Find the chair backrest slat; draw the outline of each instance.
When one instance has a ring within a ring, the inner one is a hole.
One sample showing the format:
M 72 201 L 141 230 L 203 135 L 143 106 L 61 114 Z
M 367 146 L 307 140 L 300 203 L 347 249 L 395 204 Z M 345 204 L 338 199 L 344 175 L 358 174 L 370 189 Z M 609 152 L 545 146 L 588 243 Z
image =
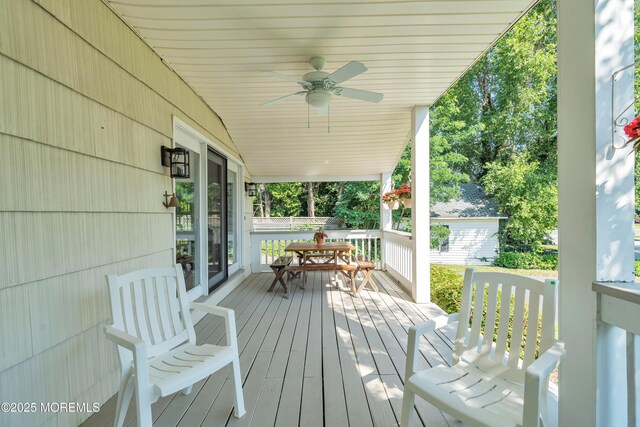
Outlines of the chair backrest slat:
M 544 303 L 542 314 L 542 330 L 540 340 L 540 352 L 543 352 L 550 348 L 553 344 L 555 339 L 555 328 L 557 296 L 557 280 L 553 279 L 546 279 L 543 297 L 544 301 L 549 303 Z
M 481 332 L 484 294 L 485 284 L 476 281 L 474 291 L 474 307 L 471 322 L 472 322 L 469 340 L 467 347 L 470 349 L 476 348 L 478 345 Z
M 158 324 L 157 303 L 155 284 L 152 276 L 143 278 L 143 280 L 146 298 L 144 306 L 148 316 L 152 335 L 150 344 L 156 344 L 162 342 L 163 338 Z
M 155 277 L 157 295 L 158 315 L 164 338 L 164 341 L 171 339 L 174 335 L 172 328 L 171 320 L 169 316 L 169 298 L 167 286 L 169 285 L 166 277 Z
M 501 287 L 500 309 L 500 313 L 498 325 L 498 333 L 493 360 L 496 361 L 501 361 L 506 353 L 508 334 L 508 328 L 499 327 L 501 325 L 508 324 L 510 315 L 511 299 L 513 288 L 511 285 L 507 285 L 503 283 Z
M 456 333 L 455 348 L 453 356 L 453 364 L 458 363 L 460 357 L 463 353 L 465 349 L 465 338 L 467 334 L 467 326 L 470 320 L 470 313 L 472 294 L 471 286 L 467 286 L 467 283 L 471 283 L 473 272 L 472 268 L 465 271 L 463 290 L 461 300 L 461 308 L 459 320 L 459 325 Z M 465 324 L 464 328 L 460 326 Z
M 487 301 L 485 328 L 481 353 L 485 354 L 489 354 L 492 349 L 497 315 L 497 299 L 499 284 L 495 283 L 490 283 L 488 292 Z
M 540 303 L 541 303 L 540 294 L 533 292 L 529 292 L 528 309 L 529 307 L 527 322 L 526 339 L 524 355 L 524 365 L 527 366 L 531 364 L 535 359 L 535 355 L 537 346 L 538 330 L 538 323 Z
M 134 335 L 141 337 L 146 342 L 151 342 L 151 340 L 146 310 L 144 309 L 145 303 L 142 288 L 142 282 L 138 280 L 133 282 L 131 287 L 133 291 L 133 306 L 135 310 L 137 325 L 137 333 Z
M 512 332 L 510 341 L 508 362 L 508 366 L 517 369 L 520 358 L 520 350 L 523 336 L 524 314 L 524 306 L 526 289 L 522 287 L 516 287 L 515 298 L 513 306 L 512 325 Z M 499 325 L 499 327 L 509 328 L 509 323 Z
M 180 311 L 181 313 L 177 292 L 177 286 L 176 282 L 173 277 L 167 277 L 167 285 L 169 301 L 169 311 L 174 331 L 175 331 L 176 336 L 186 329 L 180 316 Z
M 195 344 L 195 334 L 189 310 L 182 269 L 179 264 L 172 268 L 165 268 L 141 270 L 120 276 L 113 275 L 109 276 L 109 285 L 111 297 L 114 326 L 144 341 L 147 346 L 147 357 L 153 357 L 166 352 L 188 341 Z M 121 360 L 130 364 L 130 356 L 125 352 L 119 351 Z
M 125 331 L 129 334 L 133 335 L 138 336 L 137 329 L 135 324 L 134 311 L 134 303 L 131 288 L 122 288 L 120 293 L 121 295 L 121 299 L 124 309 L 122 313 L 123 318 L 124 322 Z
M 524 371 L 535 359 L 537 354 L 549 348 L 554 343 L 555 317 L 555 287 L 549 279 L 546 283 L 527 277 L 502 273 L 476 273 L 471 269 L 467 269 L 465 275 L 460 314 L 454 354 L 454 363 L 458 362 L 461 358 L 482 368 L 491 366 L 496 363 L 512 369 L 503 373 L 505 379 L 519 382 L 524 380 Z M 524 345 L 524 358 L 520 360 L 521 350 Z M 542 328 L 538 327 L 540 317 Z

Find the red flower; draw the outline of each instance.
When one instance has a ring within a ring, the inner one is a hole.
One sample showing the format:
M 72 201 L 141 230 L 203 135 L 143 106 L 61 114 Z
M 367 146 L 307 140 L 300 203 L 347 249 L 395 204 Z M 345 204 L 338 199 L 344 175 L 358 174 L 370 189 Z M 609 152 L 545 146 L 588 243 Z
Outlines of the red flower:
M 631 138 L 636 138 L 640 137 L 640 117 L 636 117 L 624 127 L 624 131 L 627 136 Z

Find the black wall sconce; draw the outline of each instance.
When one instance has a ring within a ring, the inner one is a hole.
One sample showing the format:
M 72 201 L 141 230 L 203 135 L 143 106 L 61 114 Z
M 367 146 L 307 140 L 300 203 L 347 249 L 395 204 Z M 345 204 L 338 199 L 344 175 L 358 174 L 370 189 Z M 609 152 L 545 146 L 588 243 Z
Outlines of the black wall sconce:
M 167 194 L 166 190 L 164 194 L 165 200 L 163 204 L 167 209 L 171 207 L 178 207 L 180 204 L 179 199 L 177 198 L 175 193 L 171 194 Z M 169 197 L 171 197 L 170 201 Z
M 171 176 L 173 178 L 190 178 L 190 159 L 188 150 L 180 147 L 173 148 L 173 149 L 163 146 L 161 148 L 161 157 L 162 165 L 170 168 Z
M 249 182 L 245 182 L 245 190 L 248 194 L 248 196 L 253 197 L 257 195 L 257 186 L 255 183 Z

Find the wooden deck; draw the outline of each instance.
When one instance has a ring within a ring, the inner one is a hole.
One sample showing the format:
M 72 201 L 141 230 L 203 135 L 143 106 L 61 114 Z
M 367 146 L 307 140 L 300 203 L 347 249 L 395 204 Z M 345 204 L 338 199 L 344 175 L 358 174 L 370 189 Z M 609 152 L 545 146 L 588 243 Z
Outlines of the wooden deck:
M 410 326 L 442 313 L 436 306 L 415 304 L 385 273 L 376 272 L 374 278 L 380 286 L 380 293 L 364 290 L 354 298 L 347 292 L 348 284 L 339 278 L 337 287 L 333 285 L 334 273 L 318 272 L 310 274 L 305 290 L 299 289 L 300 279 L 293 279 L 291 298 L 284 300 L 282 291 L 266 292 L 273 278 L 273 273 L 252 274 L 219 305 L 235 309 L 247 414 L 239 420 L 232 417 L 233 403 L 230 370 L 225 369 L 195 385 L 190 395 L 176 394 L 159 400 L 153 407 L 154 426 L 284 426 L 327 427 L 392 426 L 399 425 L 406 349 L 407 331 Z M 431 333 L 422 343 L 422 366 L 451 362 L 452 342 L 441 333 Z M 441 426 L 458 425 L 457 421 L 417 398 L 418 425 Z M 220 320 L 208 315 L 195 326 L 199 342 L 217 343 L 224 338 L 224 328 Z M 85 426 L 112 425 L 116 398 L 112 398 L 101 410 L 86 421 Z M 135 426 L 135 408 L 130 408 L 126 422 Z

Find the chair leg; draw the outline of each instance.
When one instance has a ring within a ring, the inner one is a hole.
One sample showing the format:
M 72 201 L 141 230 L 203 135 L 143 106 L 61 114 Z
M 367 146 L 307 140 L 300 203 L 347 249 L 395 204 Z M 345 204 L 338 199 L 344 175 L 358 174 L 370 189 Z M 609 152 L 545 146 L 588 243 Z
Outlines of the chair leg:
M 190 386 L 189 386 L 183 389 L 182 392 L 183 395 L 189 395 L 191 393 L 192 389 L 192 385 Z
M 415 393 L 407 389 L 405 384 L 403 399 L 401 418 L 401 427 L 408 427 L 413 426 L 414 422 L 415 414 L 414 409 L 415 397 Z
M 114 424 L 115 427 L 123 427 L 124 421 L 131 398 L 134 386 L 131 375 L 122 375 L 120 385 L 118 393 Z
M 245 410 L 243 394 L 239 360 L 236 356 L 236 359 L 232 362 L 233 378 L 235 392 L 234 399 L 235 403 L 234 416 L 237 418 L 241 418 L 245 414 Z
M 148 390 L 144 390 L 141 392 L 137 383 L 135 392 L 136 396 L 137 423 L 138 427 L 148 427 L 152 426 L 152 420 L 151 401 Z

